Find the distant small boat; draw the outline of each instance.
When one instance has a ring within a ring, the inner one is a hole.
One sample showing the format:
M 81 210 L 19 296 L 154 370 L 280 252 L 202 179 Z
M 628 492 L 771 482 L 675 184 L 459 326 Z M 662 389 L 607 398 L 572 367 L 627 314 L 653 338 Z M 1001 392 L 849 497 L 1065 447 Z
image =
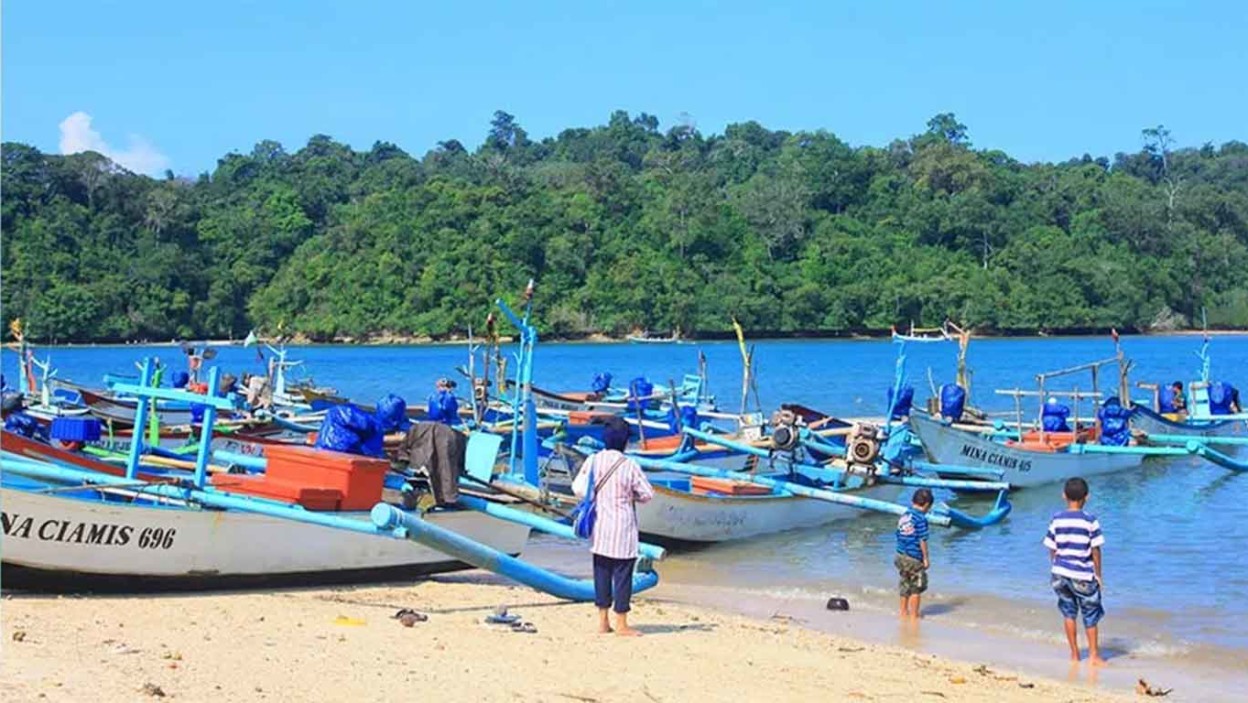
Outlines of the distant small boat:
M 651 344 L 682 344 L 687 342 L 674 333 L 667 337 L 655 337 L 647 335 L 630 335 L 626 338 L 630 343 Z

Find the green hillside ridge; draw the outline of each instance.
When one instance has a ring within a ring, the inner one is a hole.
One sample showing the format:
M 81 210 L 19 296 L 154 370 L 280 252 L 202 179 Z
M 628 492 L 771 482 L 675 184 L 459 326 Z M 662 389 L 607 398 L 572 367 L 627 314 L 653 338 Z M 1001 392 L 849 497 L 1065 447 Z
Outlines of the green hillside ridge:
M 773 132 L 754 122 L 730 125 L 722 135 L 704 135 L 688 124 L 660 130 L 657 118 L 617 111 L 603 127 L 567 129 L 554 138 L 532 141 L 513 116 L 498 111 L 481 146 L 473 152 L 452 139 L 418 159 L 385 142 L 360 153 L 319 134 L 295 153 L 263 140 L 248 154 L 230 153 L 196 180 L 132 175 L 96 153 L 52 156 L 18 143 L 3 144 L 3 323 L 21 316 L 32 339 L 48 342 L 241 337 L 252 327 L 277 328 L 315 340 L 420 337 L 442 338 L 480 327 L 494 297 L 538 280 L 538 328 L 547 336 L 623 335 L 635 329 L 719 336 L 729 331 L 733 315 L 749 330 L 776 334 L 821 334 L 937 324 L 948 317 L 987 332 L 1008 333 L 1116 328 L 1140 330 L 1191 326 L 1205 307 L 1212 327 L 1248 327 L 1248 144 L 1176 148 L 1165 128 L 1143 130 L 1140 152 L 1105 158 L 1081 157 L 1059 164 L 1019 162 L 999 151 L 973 149 L 965 127 L 951 114 L 935 116 L 922 134 L 881 147 L 851 147 L 829 132 Z

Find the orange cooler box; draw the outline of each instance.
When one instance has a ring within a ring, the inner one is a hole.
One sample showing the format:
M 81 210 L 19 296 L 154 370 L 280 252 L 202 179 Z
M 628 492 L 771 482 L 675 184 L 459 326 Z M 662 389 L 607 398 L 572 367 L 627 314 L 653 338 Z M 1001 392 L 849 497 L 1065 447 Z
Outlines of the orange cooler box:
M 368 510 L 381 500 L 385 476 L 390 467 L 388 460 L 318 449 L 297 445 L 266 445 L 264 450 L 267 461 L 266 475 L 277 482 L 324 488 L 335 489 L 342 494 L 339 510 Z
M 746 482 L 716 478 L 694 476 L 690 478 L 692 487 L 695 491 L 706 492 L 712 492 L 727 495 L 768 495 L 772 493 L 772 489 L 768 487 Z
M 256 476 L 246 475 L 216 474 L 211 477 L 212 485 L 222 490 L 250 495 L 282 502 L 295 503 L 310 511 L 333 511 L 338 509 L 342 495 L 340 491 L 334 489 L 293 484 L 275 480 L 265 475 Z

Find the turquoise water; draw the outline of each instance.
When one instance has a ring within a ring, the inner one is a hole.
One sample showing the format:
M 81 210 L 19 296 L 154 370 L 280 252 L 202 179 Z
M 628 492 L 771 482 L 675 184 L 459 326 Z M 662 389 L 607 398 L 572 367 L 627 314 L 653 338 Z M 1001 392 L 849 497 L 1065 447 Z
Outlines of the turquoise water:
M 1091 510 L 1100 516 L 1107 538 L 1105 561 L 1107 617 L 1104 630 L 1119 653 L 1196 654 L 1208 650 L 1248 657 L 1248 583 L 1248 478 L 1191 459 L 1149 460 L 1142 469 L 1091 480 Z M 750 593 L 816 600 L 842 593 L 864 607 L 891 608 L 894 582 L 890 556 L 893 520 L 868 515 L 850 522 L 700 550 L 675 557 L 662 568 L 666 582 L 734 587 Z M 1050 514 L 1061 506 L 1059 485 L 1015 494 L 1013 515 L 1002 525 L 979 532 L 938 531 L 933 539 L 932 615 L 1042 638 L 1056 637 L 1058 620 L 1047 585 L 1047 555 L 1040 543 Z M 757 343 L 758 389 L 767 412 L 783 402 L 797 402 L 841 415 L 880 415 L 894 366 L 894 347 L 887 341 L 768 341 Z M 735 342 L 672 346 L 549 344 L 539 347 L 534 376 L 537 384 L 554 389 L 584 389 L 598 371 L 611 371 L 621 385 L 637 374 L 662 383 L 696 369 L 698 349 L 706 354 L 713 389 L 726 411 L 739 408 L 740 360 Z M 365 402 L 392 391 L 419 403 L 439 376 L 451 376 L 467 359 L 463 346 L 420 347 L 304 347 L 291 350 L 318 380 Z M 1113 356 L 1113 343 L 1104 338 L 974 340 L 970 353 L 976 404 L 989 409 L 1010 410 L 1013 402 L 989 392 L 996 387 L 1034 387 L 1033 373 Z M 1194 379 L 1199 370 L 1198 337 L 1125 338 L 1125 352 L 1136 362 L 1133 380 L 1156 382 Z M 40 356 L 50 355 L 62 377 L 96 383 L 105 372 L 126 372 L 140 354 L 155 354 L 175 368 L 181 368 L 181 354 L 171 347 L 41 349 Z M 927 397 L 929 367 L 937 385 L 952 379 L 955 351 L 953 344 L 908 345 L 908 370 L 918 398 Z M 1214 376 L 1248 387 L 1248 336 L 1226 336 L 1212 341 Z M 217 362 L 233 373 L 263 370 L 254 349 L 222 348 Z M 543 545 L 548 560 L 574 562 L 580 552 Z M 16 377 L 15 355 L 6 352 L 3 366 L 11 384 Z M 963 501 L 959 506 L 981 513 L 988 504 Z M 1110 369 L 1102 383 L 1117 384 Z M 1083 390 L 1091 387 L 1086 376 L 1077 381 Z

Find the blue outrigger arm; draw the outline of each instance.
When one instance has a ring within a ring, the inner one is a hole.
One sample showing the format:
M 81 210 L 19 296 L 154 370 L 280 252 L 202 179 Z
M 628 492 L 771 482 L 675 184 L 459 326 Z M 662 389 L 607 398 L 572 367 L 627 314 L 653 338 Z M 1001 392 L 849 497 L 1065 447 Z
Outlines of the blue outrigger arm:
M 1186 445 L 1188 442 L 1195 441 L 1201 444 L 1210 445 L 1248 446 L 1248 437 L 1204 436 L 1177 434 L 1150 434 L 1144 436 L 1149 443 Z
M 845 505 L 860 509 L 897 515 L 901 515 L 907 512 L 907 507 L 890 502 L 850 495 L 827 490 L 813 488 L 791 482 L 740 472 L 696 466 L 672 460 L 654 459 L 634 456 L 633 459 L 644 468 L 665 470 L 693 475 L 747 482 L 779 490 L 789 494 Z M 949 517 L 936 515 L 929 519 L 932 523 L 943 526 L 949 526 L 953 523 Z
M 952 526 L 967 529 L 979 529 L 999 523 L 1012 511 L 1012 505 L 1007 498 L 1007 491 L 1001 490 L 998 494 L 992 510 L 984 516 L 976 517 L 943 504 L 933 509 L 932 515 L 947 516 L 950 520 Z
M 469 539 L 457 533 L 437 527 L 413 514 L 405 512 L 390 504 L 380 503 L 373 507 L 371 515 L 374 525 L 383 530 L 387 530 L 438 550 L 479 568 L 483 568 L 562 599 L 577 601 L 592 601 L 595 597 L 593 581 L 572 579 L 538 567 Z M 632 578 L 634 592 L 646 591 L 658 584 L 658 573 L 638 570 Z
M 1238 472 L 1248 472 L 1248 461 L 1237 459 L 1215 449 L 1200 441 L 1190 440 L 1185 447 L 1188 451 L 1224 468 Z

